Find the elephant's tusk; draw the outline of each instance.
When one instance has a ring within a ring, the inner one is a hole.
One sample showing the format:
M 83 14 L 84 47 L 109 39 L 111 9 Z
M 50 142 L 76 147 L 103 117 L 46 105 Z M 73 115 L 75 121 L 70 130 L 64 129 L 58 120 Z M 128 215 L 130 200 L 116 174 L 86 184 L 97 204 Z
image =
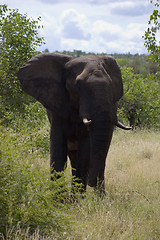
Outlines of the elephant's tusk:
M 88 120 L 87 118 L 83 118 L 83 122 L 86 127 L 88 127 L 92 122 L 92 120 Z
M 121 122 L 117 121 L 116 124 L 116 126 L 122 129 L 127 130 L 131 130 L 132 128 L 133 127 L 129 127 L 122 124 Z

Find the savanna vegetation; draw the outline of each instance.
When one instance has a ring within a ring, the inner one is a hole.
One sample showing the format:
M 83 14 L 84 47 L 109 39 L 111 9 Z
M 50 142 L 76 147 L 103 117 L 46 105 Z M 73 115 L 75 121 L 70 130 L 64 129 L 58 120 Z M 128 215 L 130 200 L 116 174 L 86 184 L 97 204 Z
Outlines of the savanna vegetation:
M 50 182 L 49 155 L 49 125 L 44 107 L 22 92 L 16 73 L 20 66 L 30 58 L 37 53 L 37 47 L 44 43 L 44 39 L 39 37 L 38 32 L 40 25 L 40 18 L 36 21 L 20 14 L 18 10 L 11 10 L 5 5 L 0 5 L 0 128 L 0 239 L 12 240 L 31 239 L 35 240 L 42 239 L 73 239 L 77 240 L 86 239 L 114 239 L 140 239 L 148 240 L 160 238 L 160 160 L 160 118 L 160 84 L 159 61 L 151 62 L 145 55 L 113 54 L 121 68 L 124 84 L 124 98 L 120 101 L 118 113 L 120 120 L 133 126 L 135 131 L 126 132 L 115 130 L 107 161 L 106 172 L 106 196 L 101 200 L 89 187 L 84 197 L 79 196 L 78 191 L 74 202 L 72 196 L 70 166 L 57 180 L 56 175 L 54 181 Z M 75 50 L 71 52 L 63 52 L 77 57 L 86 53 Z M 154 12 L 150 20 L 150 24 L 159 17 L 159 12 Z M 156 57 L 156 46 L 151 53 Z
M 36 102 L 27 110 L 29 111 L 25 118 L 18 118 L 8 127 L 1 125 L 0 131 L 1 137 L 0 184 L 0 239 L 30 239 L 34 240 L 43 239 L 70 239 L 81 240 L 86 239 L 90 240 L 97 239 L 105 240 L 112 239 L 142 239 L 147 240 L 160 238 L 160 231 L 159 227 L 160 223 L 160 173 L 159 175 L 160 163 L 159 159 L 160 153 L 160 135 L 159 131 L 154 130 L 136 130 L 129 132 L 125 132 L 121 130 L 115 130 L 106 165 L 106 196 L 102 199 L 96 196 L 92 189 L 88 188 L 86 195 L 83 199 L 77 194 L 77 201 L 72 203 L 71 192 L 71 178 L 70 167 L 66 170 L 61 179 L 50 181 L 49 157 L 49 125 L 43 107 Z

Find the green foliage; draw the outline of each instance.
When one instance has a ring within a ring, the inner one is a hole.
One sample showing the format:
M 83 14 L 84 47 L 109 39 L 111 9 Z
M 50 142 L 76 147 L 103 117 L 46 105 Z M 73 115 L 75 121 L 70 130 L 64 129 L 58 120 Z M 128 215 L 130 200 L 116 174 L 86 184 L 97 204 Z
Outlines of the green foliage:
M 72 51 L 66 51 L 66 50 L 61 53 L 65 54 L 70 55 L 74 57 L 78 57 L 86 55 L 96 55 L 96 54 L 92 52 L 91 54 L 91 52 L 87 53 L 80 50 L 75 50 L 75 49 Z
M 146 55 L 142 55 L 134 54 L 136 55 L 119 54 L 114 54 L 113 56 L 115 57 L 120 67 L 129 67 L 133 68 L 134 73 L 137 74 L 141 74 L 145 75 L 150 74 L 155 74 L 158 70 L 158 65 L 150 60 L 148 58 Z
M 150 16 L 150 20 L 148 21 L 148 25 L 149 25 L 146 31 L 145 30 L 145 34 L 143 37 L 145 41 L 145 45 L 148 50 L 150 53 L 151 54 L 150 57 L 152 60 L 153 61 L 158 63 L 160 67 L 160 46 L 158 41 L 158 35 L 160 28 L 160 7 L 159 0 L 154 0 L 150 2 L 153 3 L 154 3 L 155 8 Z
M 158 73 L 155 75 L 149 75 L 145 76 L 133 73 L 133 69 L 124 67 L 120 70 L 122 71 L 122 75 L 124 86 L 124 95 L 122 99 L 120 101 L 120 110 L 119 112 L 121 117 L 124 118 L 128 119 L 130 123 L 130 125 L 135 126 L 151 128 L 158 128 L 160 127 L 160 123 L 159 119 L 160 111 L 159 107 L 160 105 L 160 101 L 159 97 L 160 93 L 160 89 Z
M 40 104 L 36 103 L 28 106 L 28 111 L 23 118 L 14 119 L 12 128 L 0 126 L 0 150 L 1 148 L 0 157 L 0 233 L 3 234 L 8 239 L 7 235 L 12 229 L 12 237 L 9 239 L 16 239 L 15 235 L 18 227 L 29 234 L 31 234 L 38 230 L 41 235 L 47 236 L 51 233 L 52 239 L 55 239 L 57 234 L 61 235 L 69 226 L 70 219 L 68 211 L 69 206 L 66 200 L 70 195 L 70 185 L 64 174 L 62 173 L 59 179 L 53 176 L 53 181 L 50 180 L 49 160 L 47 160 L 49 157 L 49 126 L 44 109 Z
M 17 9 L 12 9 L 14 10 L 9 9 L 6 5 L 0 5 L 0 54 L 1 58 L 0 59 L 0 99 L 1 105 L 0 116 L 4 116 L 7 112 L 19 110 L 23 110 L 24 104 L 32 100 L 31 98 L 23 93 L 22 92 L 19 81 L 17 79 L 17 72 L 20 67 L 30 58 L 37 53 L 36 51 L 37 47 L 42 45 L 44 43 L 43 38 L 38 37 L 38 33 L 40 26 L 38 25 L 40 18 L 37 20 L 30 19 L 25 15 L 20 14 Z

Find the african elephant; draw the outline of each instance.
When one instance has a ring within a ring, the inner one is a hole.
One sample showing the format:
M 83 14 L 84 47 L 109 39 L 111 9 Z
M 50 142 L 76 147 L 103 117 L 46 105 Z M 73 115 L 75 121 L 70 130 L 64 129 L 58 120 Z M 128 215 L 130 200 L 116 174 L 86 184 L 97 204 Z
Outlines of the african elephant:
M 34 57 L 22 66 L 18 72 L 18 77 L 24 91 L 42 103 L 47 110 L 49 120 L 51 124 L 50 139 L 50 162 L 51 170 L 54 166 L 54 171 L 59 172 L 63 170 L 67 160 L 67 155 L 69 156 L 73 170 L 72 173 L 82 183 L 85 191 L 87 184 L 92 187 L 104 192 L 104 174 L 106 158 L 112 137 L 113 130 L 115 125 L 126 130 L 131 129 L 121 124 L 117 119 L 117 103 L 123 94 L 123 88 L 121 72 L 115 60 L 110 56 L 84 56 L 77 58 L 63 54 L 53 53 L 44 53 Z

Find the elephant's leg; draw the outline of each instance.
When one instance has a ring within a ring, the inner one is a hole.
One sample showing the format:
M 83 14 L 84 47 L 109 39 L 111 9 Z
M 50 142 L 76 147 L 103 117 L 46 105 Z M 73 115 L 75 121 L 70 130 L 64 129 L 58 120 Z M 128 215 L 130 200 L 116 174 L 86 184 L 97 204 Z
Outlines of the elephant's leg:
M 66 141 L 61 124 L 56 124 L 55 122 L 51 124 L 50 141 L 50 159 L 51 175 L 54 171 L 59 172 L 60 172 L 64 170 L 65 165 L 67 161 L 67 146 Z
M 102 170 L 99 174 L 97 181 L 97 183 L 95 187 L 94 188 L 95 192 L 99 194 L 97 195 L 104 196 L 105 194 L 105 185 L 104 174 L 104 170 Z
M 78 152 L 77 167 L 76 172 L 76 176 L 79 180 L 78 182 L 82 183 L 83 185 L 83 189 L 86 190 L 86 188 L 88 177 L 89 168 L 90 158 L 90 140 L 89 136 L 85 138 L 84 138 L 79 141 Z
M 105 176 L 104 178 L 105 169 L 106 159 L 105 159 L 104 163 L 104 167 L 100 170 L 99 171 L 97 182 L 97 186 L 94 188 L 100 195 L 102 198 L 105 194 Z M 113 130 L 114 126 L 110 126 L 108 133 L 108 139 L 106 145 L 106 158 L 107 156 L 109 149 L 113 133 Z

